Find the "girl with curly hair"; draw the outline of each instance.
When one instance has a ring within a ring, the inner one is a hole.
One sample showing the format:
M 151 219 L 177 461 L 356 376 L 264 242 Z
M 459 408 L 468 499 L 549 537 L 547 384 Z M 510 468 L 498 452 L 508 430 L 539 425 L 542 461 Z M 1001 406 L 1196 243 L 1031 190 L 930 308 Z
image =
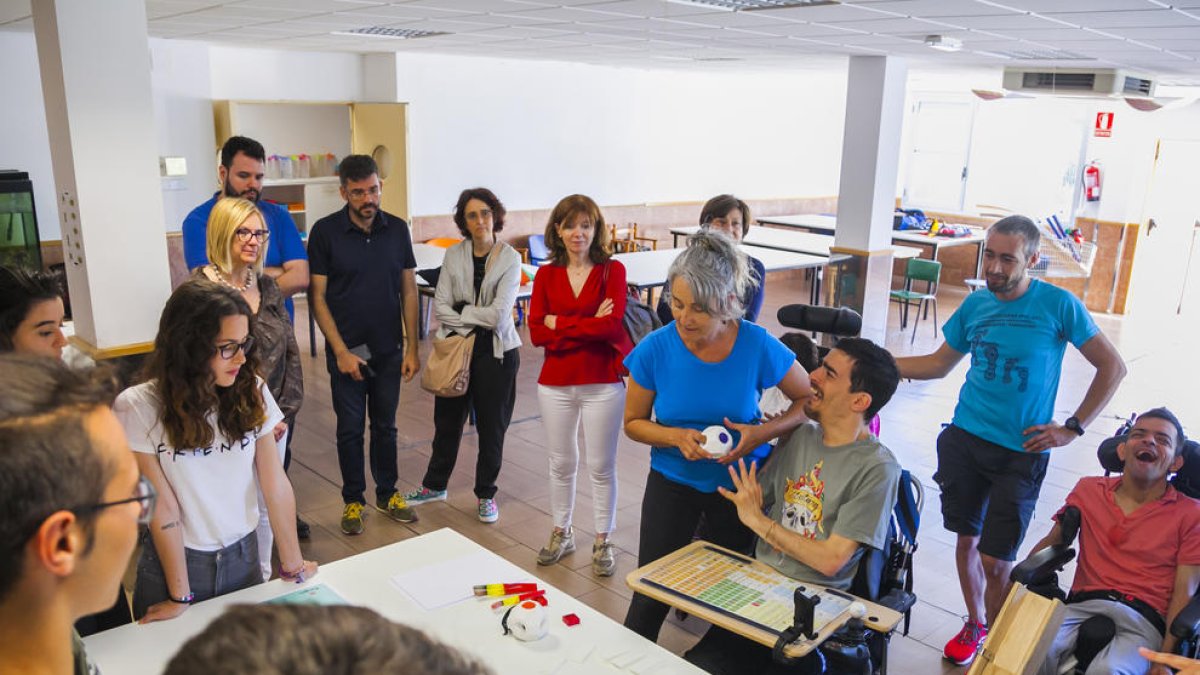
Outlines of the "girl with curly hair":
M 316 563 L 303 560 L 296 535 L 294 493 L 283 471 L 272 430 L 284 417 L 265 383 L 258 376 L 251 332 L 253 314 L 241 293 L 197 278 L 181 285 L 166 302 L 155 341 L 155 348 L 146 365 L 144 382 L 121 393 L 113 407 L 124 427 L 142 474 L 154 484 L 158 500 L 138 564 L 133 601 L 135 618 L 145 622 L 175 618 L 191 604 L 262 582 L 255 532 L 260 517 L 256 489 L 261 488 L 277 542 L 282 578 L 300 581 L 317 573 Z

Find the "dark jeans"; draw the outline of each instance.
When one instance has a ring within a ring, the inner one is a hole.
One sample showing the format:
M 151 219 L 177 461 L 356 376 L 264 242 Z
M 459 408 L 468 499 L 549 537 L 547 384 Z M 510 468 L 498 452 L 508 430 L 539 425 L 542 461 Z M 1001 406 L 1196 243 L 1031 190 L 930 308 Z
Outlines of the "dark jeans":
M 125 593 L 125 588 L 122 582 L 119 586 L 115 604 L 107 610 L 78 619 L 75 624 L 75 628 L 82 638 L 96 633 L 123 625 L 131 623 L 132 619 L 130 605 Z
M 287 445 L 283 449 L 284 455 L 283 466 L 285 473 L 289 470 L 292 457 L 291 447 L 292 447 L 295 428 L 296 417 L 294 415 L 284 420 L 288 430 L 286 438 Z
M 753 532 L 742 524 L 737 516 L 736 507 L 717 492 L 705 493 L 671 480 L 653 469 L 649 473 L 642 506 L 638 566 L 650 563 L 690 543 L 701 516 L 705 517 L 711 542 L 741 553 L 749 553 L 754 540 Z M 639 594 L 634 594 L 623 625 L 652 641 L 656 641 L 662 624 L 669 611 L 668 605 Z
M 503 360 L 494 358 L 490 332 L 484 331 L 476 339 L 471 361 L 469 387 L 465 396 L 451 398 L 435 397 L 434 419 L 435 427 L 431 457 L 423 482 L 423 487 L 437 491 L 445 490 L 456 463 L 465 423 L 470 409 L 475 411 L 478 440 L 478 456 L 476 465 L 474 493 L 478 499 L 493 499 L 497 491 L 496 482 L 502 463 L 504 438 L 512 416 L 516 393 L 516 379 L 520 363 L 519 350 L 515 348 L 505 352 Z
M 336 442 L 343 483 L 342 496 L 345 503 L 366 503 L 364 496 L 366 485 L 364 473 L 364 415 L 370 415 L 370 471 L 375 482 L 377 500 L 387 500 L 396 490 L 395 486 L 398 479 L 396 412 L 399 401 L 403 355 L 402 349 L 385 356 L 376 356 L 368 363 L 376 375 L 357 381 L 339 371 L 334 356 L 327 350 L 327 367 L 330 373 L 332 402 L 336 418 Z
M 200 551 L 185 549 L 186 566 L 190 589 L 194 596 L 194 601 L 198 602 L 246 588 L 263 582 L 258 552 L 256 533 L 252 531 L 238 541 L 218 551 Z M 137 565 L 137 572 L 133 600 L 133 614 L 135 621 L 144 616 L 150 606 L 168 600 L 169 591 L 161 561 L 151 538 L 147 534 L 143 539 L 143 549 Z

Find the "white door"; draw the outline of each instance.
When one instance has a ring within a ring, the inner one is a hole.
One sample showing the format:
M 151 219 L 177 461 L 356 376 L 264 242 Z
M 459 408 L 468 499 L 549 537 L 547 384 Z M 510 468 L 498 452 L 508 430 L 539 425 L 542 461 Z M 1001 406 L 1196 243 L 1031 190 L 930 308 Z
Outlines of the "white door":
M 970 103 L 923 101 L 916 104 L 914 120 L 912 151 L 909 160 L 901 203 L 908 207 L 941 211 L 960 212 L 962 208 L 973 119 L 973 108 Z
M 1159 140 L 1133 266 L 1130 290 L 1130 314 L 1141 319 L 1162 319 L 1184 314 L 1200 316 L 1198 305 L 1200 276 L 1200 235 L 1196 232 L 1200 218 L 1200 177 L 1194 169 L 1195 158 L 1200 156 L 1200 140 Z

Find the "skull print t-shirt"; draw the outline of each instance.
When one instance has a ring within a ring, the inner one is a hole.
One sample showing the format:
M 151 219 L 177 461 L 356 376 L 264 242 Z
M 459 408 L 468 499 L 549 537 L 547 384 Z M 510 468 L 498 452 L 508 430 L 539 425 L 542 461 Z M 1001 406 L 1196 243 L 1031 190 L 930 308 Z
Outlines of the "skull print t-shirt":
M 775 450 L 759 478 L 769 517 L 785 529 L 812 540 L 823 541 L 835 534 L 873 548 L 881 548 L 886 540 L 892 508 L 896 500 L 901 468 L 893 454 L 874 435 L 837 448 L 824 445 L 822 429 L 816 422 L 808 422 L 795 430 L 785 445 Z M 791 578 L 842 590 L 849 589 L 863 551 L 861 545 L 844 569 L 830 577 L 778 551 L 759 539 L 755 556 Z

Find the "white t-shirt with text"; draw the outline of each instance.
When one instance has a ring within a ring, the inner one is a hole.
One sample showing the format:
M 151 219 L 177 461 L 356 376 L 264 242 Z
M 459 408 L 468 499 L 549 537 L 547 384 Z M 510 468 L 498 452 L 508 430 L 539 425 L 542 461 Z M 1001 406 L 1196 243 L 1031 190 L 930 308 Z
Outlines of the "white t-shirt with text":
M 214 440 L 209 446 L 202 448 L 171 448 L 159 419 L 159 401 L 152 381 L 126 389 L 117 398 L 113 408 L 123 426 L 132 449 L 137 452 L 155 455 L 180 507 L 184 546 L 191 550 L 212 551 L 231 545 L 255 530 L 259 521 L 255 459 L 257 440 L 274 432 L 273 428 L 283 419 L 282 413 L 263 381 L 259 379 L 259 387 L 266 409 L 266 419 L 263 425 L 232 441 L 224 436 L 217 426 L 215 414 L 209 414 L 208 421 L 213 428 Z

